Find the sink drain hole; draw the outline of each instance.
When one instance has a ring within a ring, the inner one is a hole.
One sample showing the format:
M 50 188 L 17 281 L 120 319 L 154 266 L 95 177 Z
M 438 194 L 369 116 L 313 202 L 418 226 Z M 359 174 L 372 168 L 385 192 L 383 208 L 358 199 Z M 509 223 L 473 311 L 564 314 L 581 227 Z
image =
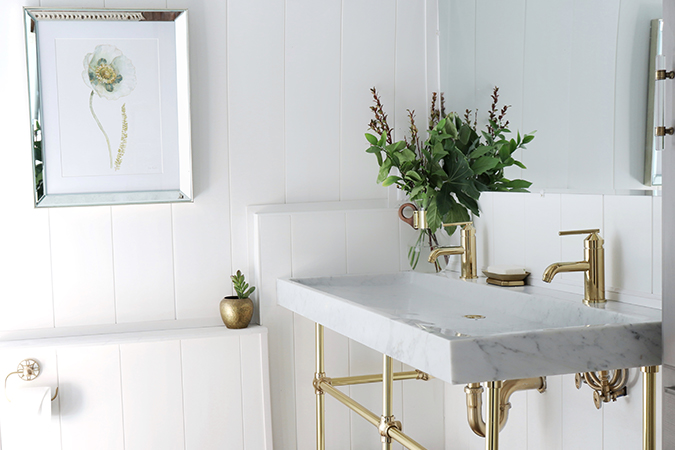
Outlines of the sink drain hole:
M 470 319 L 483 319 L 486 317 L 482 315 L 475 315 L 471 314 L 469 315 L 464 315 L 463 317 Z

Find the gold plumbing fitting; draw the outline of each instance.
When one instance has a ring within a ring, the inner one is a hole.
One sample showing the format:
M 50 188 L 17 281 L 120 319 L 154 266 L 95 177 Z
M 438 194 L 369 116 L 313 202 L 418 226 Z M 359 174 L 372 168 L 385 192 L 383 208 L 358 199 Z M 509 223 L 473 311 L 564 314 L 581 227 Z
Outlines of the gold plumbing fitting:
M 379 432 L 381 436 L 381 442 L 389 444 L 393 441 L 389 433 L 391 428 L 395 428 L 402 432 L 402 425 L 400 421 L 396 421 L 393 415 L 391 416 L 381 416 L 380 421 L 378 428 Z
M 417 374 L 416 380 L 428 381 L 430 378 L 430 376 L 426 373 L 417 369 L 414 370 Z
M 316 395 L 323 395 L 324 393 L 323 389 L 321 387 L 321 383 L 324 382 L 328 384 L 331 384 L 331 379 L 327 377 L 325 373 L 321 372 L 322 373 L 315 373 L 313 381 L 313 385 L 315 392 Z
M 601 408 L 603 403 L 608 403 L 611 401 L 615 401 L 620 397 L 627 396 L 627 384 L 629 372 L 628 369 L 616 369 L 610 379 L 609 375 L 609 371 L 605 370 L 597 372 L 576 373 L 575 378 L 575 385 L 577 389 L 581 388 L 582 384 L 588 384 L 593 390 L 593 400 L 597 409 Z
M 505 426 L 508 419 L 508 413 L 512 406 L 510 402 L 510 397 L 514 392 L 524 390 L 531 390 L 535 389 L 542 393 L 546 391 L 546 377 L 536 377 L 532 378 L 511 380 L 504 381 L 500 391 L 499 412 L 499 430 L 501 431 Z M 475 434 L 481 437 L 486 437 L 486 424 L 482 415 L 482 394 L 484 390 L 480 383 L 469 383 L 465 388 L 467 407 L 467 419 L 470 427 Z

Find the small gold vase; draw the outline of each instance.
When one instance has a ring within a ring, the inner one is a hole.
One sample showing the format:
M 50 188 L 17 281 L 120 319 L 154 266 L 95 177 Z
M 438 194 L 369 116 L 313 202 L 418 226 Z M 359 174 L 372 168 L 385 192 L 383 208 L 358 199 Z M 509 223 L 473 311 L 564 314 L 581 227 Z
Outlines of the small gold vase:
M 227 328 L 234 329 L 239 329 L 246 328 L 250 323 L 253 313 L 253 301 L 249 298 L 241 299 L 235 296 L 227 296 L 220 301 L 220 312 L 223 322 Z

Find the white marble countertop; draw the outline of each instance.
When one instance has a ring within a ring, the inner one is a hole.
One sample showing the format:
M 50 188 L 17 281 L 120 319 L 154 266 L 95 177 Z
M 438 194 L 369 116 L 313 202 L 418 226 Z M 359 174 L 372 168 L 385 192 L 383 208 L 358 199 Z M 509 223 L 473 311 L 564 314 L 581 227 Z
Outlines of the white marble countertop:
M 661 310 L 610 301 L 598 308 L 585 306 L 578 295 L 530 286 L 509 288 L 487 285 L 484 278 L 470 281 L 459 280 L 456 274 L 447 272 L 435 275 L 402 272 L 394 274 L 286 279 L 280 279 L 277 284 L 279 304 L 330 329 L 436 377 L 455 384 L 653 365 L 661 364 Z M 465 317 L 482 316 L 477 319 Z

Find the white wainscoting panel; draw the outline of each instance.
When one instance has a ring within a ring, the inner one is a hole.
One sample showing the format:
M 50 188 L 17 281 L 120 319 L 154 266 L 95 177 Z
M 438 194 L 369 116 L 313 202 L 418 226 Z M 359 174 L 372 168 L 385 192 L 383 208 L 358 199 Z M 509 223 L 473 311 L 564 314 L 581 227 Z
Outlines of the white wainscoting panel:
M 544 285 L 542 278 L 543 272 L 550 263 L 561 261 L 561 247 L 558 232 L 560 230 L 561 218 L 560 194 L 548 194 L 544 195 L 530 194 L 525 197 L 525 266 L 531 274 L 528 283 L 532 285 Z M 560 279 L 554 279 L 552 283 L 558 283 Z
M 185 340 L 181 342 L 181 364 L 183 376 L 183 396 L 185 420 L 185 449 L 221 449 L 244 450 L 243 420 L 241 412 L 243 410 L 242 371 L 240 359 L 240 336 L 228 336 L 220 338 Z
M 73 450 L 89 450 L 94 443 L 105 443 L 105 447 L 111 450 L 124 450 L 124 432 L 122 410 L 122 390 L 120 366 L 120 354 L 118 345 L 66 347 L 57 349 L 58 363 L 61 439 L 63 448 Z M 160 411 L 154 411 L 155 416 L 160 415 Z M 142 373 L 138 371 L 137 376 L 142 377 Z
M 646 294 L 651 294 L 652 264 L 652 199 L 647 196 L 606 196 L 604 200 L 605 243 L 606 279 L 606 285 L 607 289 L 616 288 Z
M 160 448 L 168 450 L 181 450 L 185 448 L 185 438 L 183 418 L 182 374 L 181 365 L 180 341 L 165 341 L 148 343 L 120 344 L 123 412 L 124 420 L 125 450 L 146 450 L 150 448 Z
M 547 379 L 547 388 L 545 393 L 540 393 L 536 391 L 527 391 L 527 437 L 528 449 L 534 450 L 538 449 L 557 450 L 562 450 L 562 413 L 563 391 L 562 386 L 563 376 L 549 376 Z M 514 407 L 521 407 L 519 406 L 514 403 Z

